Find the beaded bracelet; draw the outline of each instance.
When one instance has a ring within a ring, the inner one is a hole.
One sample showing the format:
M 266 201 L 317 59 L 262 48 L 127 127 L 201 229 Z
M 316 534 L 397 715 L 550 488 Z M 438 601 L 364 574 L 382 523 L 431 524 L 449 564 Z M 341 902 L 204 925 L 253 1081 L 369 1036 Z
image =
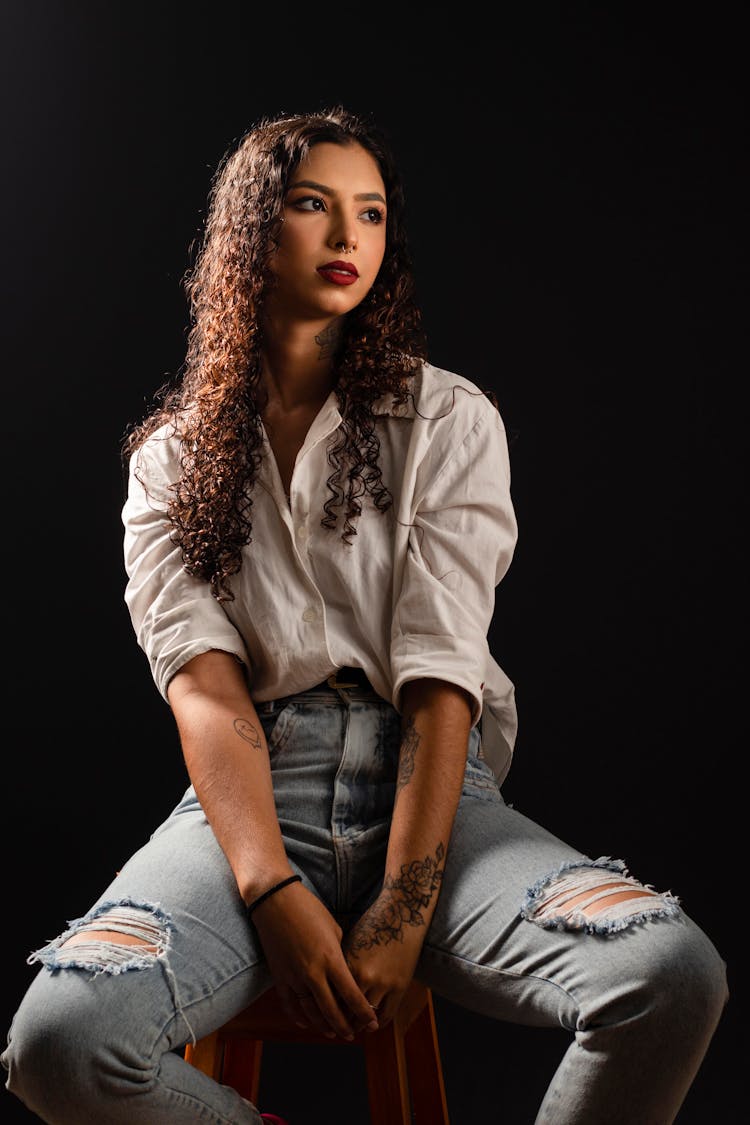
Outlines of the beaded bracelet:
M 279 890 L 295 881 L 302 881 L 300 874 L 296 874 L 286 878 L 275 885 L 262 894 L 246 908 L 248 917 L 252 914 L 255 909 L 266 899 Z

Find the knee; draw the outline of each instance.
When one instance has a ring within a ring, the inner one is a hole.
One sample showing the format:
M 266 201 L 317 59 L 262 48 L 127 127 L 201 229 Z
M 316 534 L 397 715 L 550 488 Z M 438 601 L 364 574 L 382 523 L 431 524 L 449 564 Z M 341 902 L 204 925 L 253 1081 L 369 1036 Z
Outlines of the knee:
M 705 933 L 684 913 L 677 899 L 668 892 L 660 893 L 630 876 L 622 861 L 603 857 L 595 861 L 584 860 L 565 863 L 558 871 L 547 874 L 530 888 L 520 911 L 523 917 L 542 928 L 573 931 L 585 942 L 591 939 L 605 944 L 599 949 L 606 955 L 593 958 L 592 969 L 598 988 L 600 1019 L 606 1006 L 609 1015 L 604 1022 L 651 1017 L 664 1026 L 682 1024 L 691 1026 L 698 1035 L 717 1024 L 728 998 L 726 965 Z
M 706 934 L 681 910 L 677 915 L 634 923 L 632 927 L 602 940 L 613 947 L 605 968 L 597 961 L 605 979 L 600 981 L 599 1005 L 592 1023 L 646 1029 L 663 1041 L 682 1044 L 680 1050 L 691 1052 L 694 1047 L 705 1050 L 717 1027 L 728 999 L 726 966 Z
M 654 925 L 650 948 L 651 954 L 645 970 L 647 984 L 658 1012 L 669 1013 L 684 1026 L 689 1023 L 697 1030 L 717 1026 L 729 997 L 726 965 L 708 936 L 682 911 L 677 917 Z
M 2 1062 L 7 1072 L 6 1088 L 18 1097 L 27 1107 L 41 1115 L 50 1108 L 46 1103 L 52 1090 L 56 1100 L 64 1103 L 67 1097 L 66 1088 L 80 1069 L 82 1059 L 86 1057 L 85 1039 L 87 1024 L 85 1018 L 76 1025 L 75 1010 L 65 1002 L 63 992 L 43 969 L 26 994 L 13 1018 Z

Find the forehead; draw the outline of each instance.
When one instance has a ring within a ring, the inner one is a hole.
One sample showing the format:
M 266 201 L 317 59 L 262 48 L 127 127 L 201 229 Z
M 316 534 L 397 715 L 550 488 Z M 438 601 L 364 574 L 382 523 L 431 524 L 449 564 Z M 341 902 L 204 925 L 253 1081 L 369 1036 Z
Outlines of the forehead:
M 376 160 L 368 151 L 356 142 L 341 145 L 330 142 L 320 142 L 312 147 L 290 178 L 290 188 L 299 180 L 312 180 L 329 187 L 342 194 L 352 194 L 378 192 L 385 197 L 385 186 Z

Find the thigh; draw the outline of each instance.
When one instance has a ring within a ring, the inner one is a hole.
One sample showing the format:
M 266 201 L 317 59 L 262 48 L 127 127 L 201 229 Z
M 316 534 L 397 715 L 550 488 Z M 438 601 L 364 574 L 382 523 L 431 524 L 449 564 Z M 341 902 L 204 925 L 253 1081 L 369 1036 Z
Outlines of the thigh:
M 659 894 L 631 877 L 623 862 L 604 856 L 592 859 L 505 803 L 488 766 L 479 756 L 478 741 L 472 740 L 463 790 L 452 831 L 440 893 L 416 975 L 440 995 L 483 1014 L 517 1023 L 575 1028 L 583 1009 L 595 1003 L 604 989 L 633 973 L 633 966 L 650 959 L 670 928 L 641 924 L 678 920 L 689 926 L 672 896 Z M 607 896 L 619 887 L 618 902 Z
M 230 1017 L 268 987 L 271 981 L 260 944 L 250 923 L 228 863 L 190 787 L 176 809 L 123 866 L 86 915 L 69 923 L 69 929 L 33 956 L 50 970 L 49 986 L 84 1004 L 91 993 L 92 1004 L 109 1010 L 116 1023 L 153 1028 L 155 1036 L 165 1033 L 172 1048 L 194 1035 L 199 1038 Z M 98 941 L 96 934 L 113 930 L 138 939 L 137 945 Z M 77 943 L 65 943 L 75 933 Z
M 84 917 L 74 921 L 68 930 L 35 955 L 49 969 L 91 969 L 115 983 L 106 992 L 132 1008 L 132 1019 L 137 1022 L 150 1011 L 155 1026 L 168 1020 L 170 1003 L 174 1009 L 175 1034 L 202 1036 L 248 1004 L 272 983 L 260 941 L 248 918 L 230 866 L 206 818 L 193 787 L 189 786 L 180 802 L 125 864 Z M 340 751 L 342 721 L 335 709 L 314 708 L 296 702 L 261 718 L 269 748 L 275 798 L 289 863 L 309 891 L 326 902 L 336 890 L 330 846 L 330 791 Z M 139 938 L 139 945 L 96 941 L 93 935 L 111 929 Z M 77 935 L 76 944 L 64 944 L 73 933 Z M 78 944 L 90 932 L 93 940 Z
M 521 916 L 521 906 L 530 887 L 546 872 L 557 870 L 562 864 L 582 858 L 581 853 L 505 803 L 489 768 L 470 753 L 463 789 L 453 825 L 438 902 L 423 949 L 417 975 L 437 992 L 458 1004 L 494 1016 L 515 1020 L 532 1023 L 556 1022 L 539 1009 L 556 1003 L 554 988 L 548 998 L 539 995 L 533 1003 L 530 989 L 524 983 L 528 973 L 534 978 L 541 970 L 542 948 L 548 936 L 544 931 L 530 932 L 532 928 Z

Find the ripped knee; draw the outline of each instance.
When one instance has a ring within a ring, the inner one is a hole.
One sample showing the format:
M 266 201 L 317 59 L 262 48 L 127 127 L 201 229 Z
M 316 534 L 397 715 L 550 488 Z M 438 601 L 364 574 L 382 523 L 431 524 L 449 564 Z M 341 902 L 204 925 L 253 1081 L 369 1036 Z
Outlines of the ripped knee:
M 528 890 L 520 911 L 523 918 L 546 929 L 575 930 L 593 934 L 611 934 L 639 922 L 658 917 L 673 916 L 679 913 L 679 899 L 669 892 L 659 892 L 630 876 L 623 862 L 605 856 L 594 861 L 585 859 L 566 862 L 556 871 L 541 878 Z
M 169 917 L 155 904 L 139 904 L 126 900 L 117 902 L 103 903 L 84 917 L 71 922 L 65 932 L 29 957 L 28 963 L 40 962 L 53 971 L 65 968 L 76 968 L 115 974 L 134 969 L 148 968 L 167 951 L 172 926 Z

